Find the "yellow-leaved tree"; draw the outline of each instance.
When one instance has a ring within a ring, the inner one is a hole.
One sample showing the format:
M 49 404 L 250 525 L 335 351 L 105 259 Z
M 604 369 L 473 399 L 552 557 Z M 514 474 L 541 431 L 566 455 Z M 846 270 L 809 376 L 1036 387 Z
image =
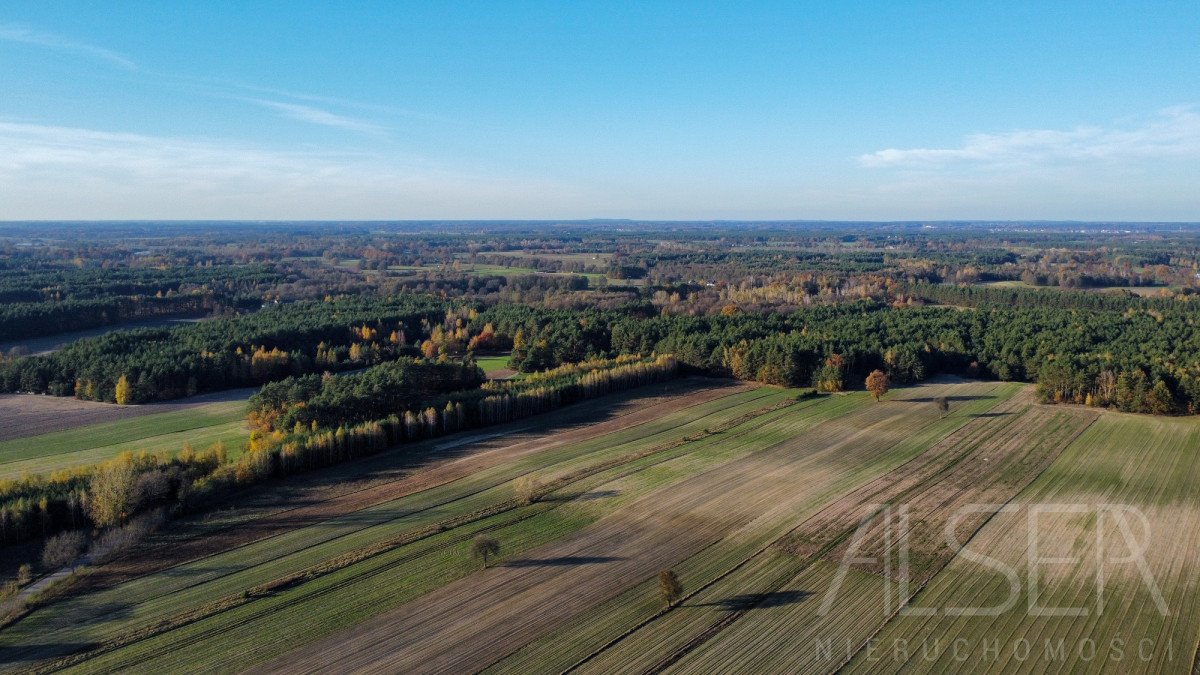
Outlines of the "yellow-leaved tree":
M 88 508 L 93 521 L 99 528 L 121 524 L 137 505 L 136 485 L 137 477 L 131 453 L 126 453 L 100 466 L 90 479 Z
M 115 389 L 115 400 L 118 405 L 125 405 L 130 401 L 131 387 L 127 375 L 122 375 L 116 384 Z

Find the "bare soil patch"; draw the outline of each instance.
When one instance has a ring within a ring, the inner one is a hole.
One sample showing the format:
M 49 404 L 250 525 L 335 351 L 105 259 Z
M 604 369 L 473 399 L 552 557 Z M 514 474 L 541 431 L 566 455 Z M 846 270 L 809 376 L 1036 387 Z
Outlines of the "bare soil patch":
M 176 401 L 138 405 L 121 406 L 113 404 L 44 395 L 22 394 L 0 394 L 0 441 L 4 441 L 71 429 L 96 424 L 195 407 L 209 403 L 247 399 L 258 389 L 254 388 L 241 388 L 197 396 Z

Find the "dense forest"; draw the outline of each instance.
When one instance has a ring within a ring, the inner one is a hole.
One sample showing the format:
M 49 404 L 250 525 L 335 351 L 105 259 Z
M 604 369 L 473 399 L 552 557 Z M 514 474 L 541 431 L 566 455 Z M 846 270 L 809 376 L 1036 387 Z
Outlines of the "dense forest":
M 411 352 L 404 335 L 407 330 L 418 336 L 423 327 L 442 321 L 447 304 L 429 296 L 399 296 L 390 298 L 349 298 L 333 301 L 305 301 L 268 307 L 256 313 L 168 328 L 148 328 L 113 332 L 99 337 L 81 340 L 51 355 L 22 358 L 0 364 L 0 391 L 42 393 L 121 403 L 133 403 L 174 398 L 204 392 L 260 384 L 291 375 L 358 368 Z

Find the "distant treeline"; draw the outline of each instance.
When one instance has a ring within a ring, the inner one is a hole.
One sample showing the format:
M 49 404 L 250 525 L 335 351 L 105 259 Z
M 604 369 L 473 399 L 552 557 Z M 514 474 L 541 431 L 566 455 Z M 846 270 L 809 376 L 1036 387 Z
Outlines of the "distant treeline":
M 0 341 L 22 340 L 102 327 L 129 321 L 166 316 L 209 312 L 219 305 L 248 307 L 261 305 L 261 297 L 253 292 L 259 287 L 283 280 L 283 275 L 264 265 L 238 265 L 240 266 L 94 269 L 55 268 L 49 269 L 0 269 Z
M 995 289 L 915 284 L 914 296 L 961 308 L 897 307 L 874 300 L 815 306 L 786 313 L 725 313 L 705 316 L 665 315 L 647 300 L 614 309 L 556 309 L 504 303 L 488 307 L 427 296 L 369 297 L 273 306 L 256 314 L 174 328 L 122 331 L 79 342 L 55 354 L 0 364 L 0 391 L 28 391 L 118 402 L 148 401 L 274 381 L 292 376 L 365 367 L 407 355 L 459 359 L 470 350 L 511 349 L 511 366 L 526 373 L 621 354 L 673 353 L 683 367 L 699 372 L 786 385 L 838 389 L 858 386 L 870 371 L 882 368 L 898 383 L 918 381 L 938 372 L 1040 383 L 1046 400 L 1086 403 L 1142 412 L 1195 412 L 1200 406 L 1200 333 L 1189 300 L 1125 298 L 1080 292 Z M 317 390 L 309 380 L 303 385 L 305 396 Z
M 129 321 L 159 317 L 203 313 L 213 308 L 211 297 L 197 294 L 164 297 L 112 298 L 23 303 L 0 305 L 0 341 L 21 340 L 101 327 Z
M 1079 309 L 1117 312 L 1150 309 L 1166 311 L 1191 308 L 1190 302 L 1200 303 L 1200 296 L 1192 298 L 1186 293 L 1177 298 L 1143 297 L 1128 291 L 1110 290 L 1104 292 L 1030 288 L 1017 286 L 989 286 L 966 284 L 941 284 L 915 283 L 908 286 L 909 292 L 915 297 L 933 303 L 965 307 L 991 307 L 1069 309 Z
M 406 329 L 418 337 L 424 326 L 442 321 L 448 304 L 429 296 L 403 296 L 390 298 L 351 298 L 327 302 L 309 301 L 269 307 L 257 313 L 168 328 L 150 328 L 120 331 L 76 342 L 51 355 L 24 358 L 0 364 L 0 391 L 43 393 L 92 400 L 131 403 L 168 399 L 205 392 L 260 384 L 292 375 L 355 368 L 417 352 L 400 338 Z
M 232 295 L 257 285 L 279 281 L 284 276 L 268 265 L 251 265 L 177 266 L 139 268 L 120 268 L 28 267 L 0 268 L 0 303 L 37 302 L 57 300 L 75 300 L 132 296 L 150 296 L 201 288 L 219 294 Z

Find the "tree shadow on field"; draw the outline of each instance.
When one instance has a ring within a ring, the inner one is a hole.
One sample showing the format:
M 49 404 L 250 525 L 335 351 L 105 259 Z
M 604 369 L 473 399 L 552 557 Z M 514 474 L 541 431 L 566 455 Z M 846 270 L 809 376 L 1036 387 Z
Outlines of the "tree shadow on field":
M 769 608 L 796 604 L 805 600 L 813 594 L 807 591 L 778 591 L 762 594 L 743 594 L 708 603 L 692 605 L 702 607 L 716 607 L 728 611 L 740 611 L 758 608 Z
M 564 494 L 544 497 L 538 501 L 553 502 L 588 501 L 618 496 L 620 492 L 616 490 L 594 490 L 596 491 L 581 492 Z
M 242 569 L 241 567 L 229 565 L 224 565 L 220 566 L 178 567 L 170 568 L 157 572 L 157 574 L 168 577 L 182 578 L 206 575 L 213 573 L 229 573 L 238 571 Z
M 0 665 L 19 664 L 32 665 L 32 662 L 48 658 L 86 651 L 99 647 L 99 643 L 77 642 L 65 642 L 31 643 L 27 642 L 16 646 L 0 646 Z
M 969 417 L 974 418 L 995 418 L 1014 415 L 1016 413 L 1010 412 L 989 412 L 987 413 L 980 413 L 969 415 Z
M 538 567 L 573 566 L 621 561 L 625 558 L 608 556 L 565 556 L 552 558 L 515 560 L 504 563 L 503 566 L 510 567 Z
M 955 396 L 935 397 L 922 397 L 916 398 L 894 399 L 899 402 L 922 403 L 931 403 L 935 401 L 939 398 L 943 398 L 949 402 L 959 402 L 985 400 L 991 400 L 997 397 L 989 395 L 953 395 Z

